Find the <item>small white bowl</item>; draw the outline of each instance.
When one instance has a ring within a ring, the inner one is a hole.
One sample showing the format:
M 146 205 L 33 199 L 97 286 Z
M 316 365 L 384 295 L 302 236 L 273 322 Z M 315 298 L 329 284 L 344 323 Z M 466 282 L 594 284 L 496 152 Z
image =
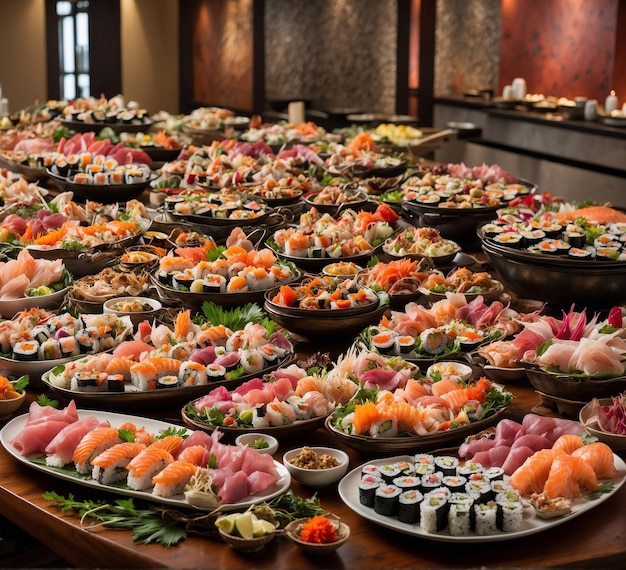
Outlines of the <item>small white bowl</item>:
M 239 435 L 235 440 L 236 445 L 241 446 L 249 446 L 255 449 L 260 453 L 265 454 L 273 454 L 277 451 L 279 444 L 278 440 L 272 436 L 262 433 L 252 432 Z M 263 440 L 268 443 L 268 447 L 259 448 L 253 445 L 257 440 Z
M 6 399 L 0 400 L 0 420 L 10 419 L 22 405 L 25 401 L 26 397 L 26 391 L 23 389 L 18 398 L 10 399 Z
M 303 485 L 310 487 L 320 488 L 328 486 L 336 482 L 346 474 L 349 466 L 349 456 L 343 451 L 338 449 L 326 447 L 316 447 L 304 446 L 286 452 L 283 456 L 283 463 L 285 467 L 294 479 L 298 481 Z M 325 455 L 329 455 L 335 458 L 339 462 L 338 466 L 322 469 L 309 469 L 295 466 L 292 462 L 302 451 L 306 447 L 320 456 Z
M 103 307 L 103 312 L 107 314 L 112 314 L 121 317 L 128 316 L 136 327 L 141 321 L 153 319 L 162 309 L 162 304 L 157 300 L 147 297 L 136 297 L 129 296 L 125 297 L 115 297 L 104 302 Z M 151 308 L 143 311 L 125 311 L 118 308 L 121 304 L 134 303 L 136 302 L 140 303 Z
M 433 373 L 439 373 L 442 379 L 454 376 L 465 382 L 471 379 L 473 371 L 470 366 L 461 362 L 453 361 L 441 361 L 433 364 L 427 369 L 426 376 L 431 377 Z

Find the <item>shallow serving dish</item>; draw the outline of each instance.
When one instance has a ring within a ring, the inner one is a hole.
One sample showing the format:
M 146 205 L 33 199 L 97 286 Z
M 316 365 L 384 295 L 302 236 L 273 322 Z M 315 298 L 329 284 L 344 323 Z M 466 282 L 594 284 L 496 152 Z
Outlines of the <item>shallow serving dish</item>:
M 47 295 L 27 297 L 23 297 L 11 300 L 0 300 L 0 318 L 10 319 L 22 310 L 28 310 L 35 307 L 51 310 L 60 308 L 70 288 L 69 286 Z
M 258 537 L 246 538 L 230 534 L 221 529 L 218 529 L 220 537 L 235 551 L 243 553 L 253 553 L 258 552 L 273 540 L 277 533 L 275 532 L 270 532 Z
M 626 376 L 622 376 L 603 379 L 596 379 L 592 377 L 574 376 L 563 373 L 549 372 L 539 368 L 533 364 L 522 362 L 520 364 L 524 367 L 530 384 L 538 391 L 549 396 L 565 399 L 577 402 L 587 402 L 594 398 L 610 397 L 626 390 Z
M 116 297 L 108 300 L 103 303 L 103 312 L 109 314 L 113 314 L 120 317 L 129 316 L 133 324 L 136 326 L 145 320 L 152 320 L 157 317 L 162 309 L 162 305 L 160 301 L 148 297 L 136 296 L 126 296 L 124 297 Z M 139 311 L 129 310 L 124 310 L 123 305 L 130 305 L 137 304 L 144 306 L 144 310 Z
M 579 420 L 583 425 L 588 434 L 592 435 L 608 445 L 615 451 L 621 451 L 626 449 L 626 435 L 622 435 L 605 431 L 598 425 L 596 412 L 595 410 L 597 406 L 610 406 L 614 403 L 612 398 L 601 398 L 592 400 L 583 406 L 579 413 Z
M 295 520 L 286 525 L 284 530 L 286 537 L 308 554 L 321 555 L 326 555 L 335 551 L 347 541 L 350 535 L 350 527 L 334 515 L 328 514 L 326 517 L 332 522 L 337 534 L 337 541 L 330 543 L 317 543 L 305 542 L 299 538 L 304 524 L 308 519 L 304 518 Z
M 466 437 L 477 433 L 497 423 L 507 409 L 503 408 L 492 415 L 482 420 L 461 427 L 424 436 L 413 436 L 381 437 L 377 438 L 364 435 L 355 435 L 347 434 L 337 429 L 332 422 L 333 418 L 332 413 L 326 420 L 325 427 L 343 443 L 353 449 L 367 453 L 410 453 L 418 450 L 423 451 L 456 445 L 462 442 Z
M 64 177 L 59 176 L 47 170 L 47 174 L 61 191 L 69 191 L 85 199 L 91 200 L 103 203 L 110 203 L 129 200 L 140 196 L 148 187 L 155 177 L 149 178 L 142 182 L 126 184 L 109 184 L 103 185 L 78 183 L 71 181 Z
M 22 390 L 19 397 L 11 399 L 0 399 L 0 420 L 5 420 L 11 418 L 18 410 L 26 400 L 26 391 Z
M 296 466 L 291 462 L 302 452 L 303 447 L 296 448 L 288 451 L 283 455 L 283 464 L 292 477 L 304 485 L 309 487 L 320 488 L 331 485 L 343 477 L 347 471 L 349 466 L 349 456 L 343 451 L 339 449 L 327 447 L 306 446 L 318 456 L 327 455 L 334 457 L 340 464 L 334 467 L 319 469 L 309 469 Z
M 268 443 L 268 447 L 260 447 L 252 446 L 260 453 L 269 454 L 273 454 L 278 450 L 279 442 L 275 437 L 267 434 L 256 432 L 242 434 L 236 437 L 235 444 L 239 446 L 244 446 L 253 444 L 259 440 L 263 440 Z
M 335 340 L 339 338 L 344 339 L 351 335 L 355 335 L 368 326 L 378 322 L 387 308 L 386 305 L 378 306 L 367 312 L 345 317 L 331 317 L 314 314 L 306 317 L 292 315 L 265 303 L 264 308 L 270 318 L 289 331 L 310 340 Z

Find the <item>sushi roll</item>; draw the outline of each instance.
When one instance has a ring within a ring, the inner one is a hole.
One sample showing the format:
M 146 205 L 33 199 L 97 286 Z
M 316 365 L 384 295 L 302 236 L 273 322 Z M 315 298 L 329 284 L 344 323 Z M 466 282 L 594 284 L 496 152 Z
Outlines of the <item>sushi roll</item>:
M 30 331 L 30 335 L 31 339 L 36 341 L 42 344 L 47 340 L 51 338 L 51 333 L 48 327 L 44 325 L 37 325 Z
M 493 236 L 493 241 L 500 245 L 516 248 L 520 247 L 523 242 L 523 237 L 521 233 L 516 231 L 504 231 Z
M 165 389 L 178 387 L 178 376 L 174 375 L 165 375 L 157 378 L 156 385 L 156 389 Z
M 107 374 L 103 372 L 91 371 L 85 371 L 81 372 L 78 372 L 73 375 L 71 382 L 71 389 L 80 392 L 98 392 L 105 391 L 107 387 Z
M 190 291 L 191 286 L 194 281 L 194 277 L 189 274 L 185 273 L 175 273 L 172 278 L 172 284 L 175 289 L 179 291 Z
M 442 478 L 442 484 L 449 489 L 452 493 L 464 491 L 467 480 L 465 477 L 456 475 L 447 475 Z
M 421 529 L 428 533 L 436 533 L 446 528 L 448 521 L 448 514 L 450 507 L 447 499 L 442 496 L 432 495 L 424 498 L 420 503 L 420 525 Z
M 207 274 L 202 278 L 203 292 L 206 293 L 221 293 L 225 292 L 226 288 L 226 279 L 222 275 L 212 274 Z
M 380 471 L 379 467 L 377 465 L 373 464 L 367 464 L 362 466 L 361 470 L 361 474 L 362 476 L 367 475 L 371 475 L 376 477 L 381 478 Z
M 431 491 L 441 488 L 443 476 L 441 472 L 435 471 L 435 472 L 428 474 L 422 476 L 420 483 L 420 489 L 423 494 L 425 494 Z
M 416 477 L 412 476 L 401 475 L 401 476 L 394 478 L 392 484 L 398 487 L 403 491 L 414 490 L 418 490 L 421 482 L 421 478 Z
M 205 370 L 207 382 L 215 382 L 223 380 L 225 377 L 227 372 L 225 367 L 219 364 L 211 363 L 207 365 Z
M 55 360 L 61 358 L 61 350 L 59 346 L 58 340 L 52 339 L 54 338 L 49 338 L 43 342 L 39 345 L 38 354 L 38 360 Z
M 93 176 L 93 181 L 94 185 L 105 185 L 109 183 L 109 174 L 106 172 L 96 172 Z
M 465 491 L 470 494 L 477 493 L 478 497 L 477 501 L 480 503 L 487 503 L 492 499 L 493 493 L 490 482 L 481 480 L 477 481 L 471 480 L 466 484 Z
M 443 330 L 437 329 L 428 329 L 420 333 L 420 340 L 423 351 L 431 355 L 439 355 L 445 352 L 449 342 L 449 337 Z
M 246 374 L 255 374 L 261 372 L 266 366 L 262 353 L 257 349 L 251 349 L 249 350 L 242 350 L 240 354 L 240 363 Z
M 575 247 L 571 247 L 568 253 L 568 257 L 575 259 L 592 259 L 595 255 L 595 249 L 590 247 L 582 248 Z
M 563 234 L 563 239 L 573 248 L 584 248 L 586 244 L 586 235 L 584 229 L 580 228 L 581 229 L 574 229 L 566 230 Z
M 406 461 L 398 461 L 393 464 L 401 471 L 401 475 L 408 476 L 412 476 L 414 473 L 414 463 Z
M 94 458 L 92 462 L 93 467 L 92 478 L 102 484 L 109 485 L 112 483 L 125 480 L 128 474 L 126 467 L 130 461 L 146 448 L 144 444 L 133 442 L 122 442 L 107 449 Z
M 387 484 L 391 484 L 393 480 L 397 477 L 401 475 L 400 469 L 396 466 L 392 464 L 385 464 L 380 466 L 379 471 L 381 477 Z
M 265 404 L 258 404 L 252 408 L 252 426 L 257 429 L 266 428 L 270 426 L 270 422 L 269 418 L 267 414 L 267 409 Z
M 99 352 L 99 339 L 91 335 L 84 331 L 78 333 L 75 337 L 79 347 L 81 354 L 89 354 Z
M 374 508 L 376 490 L 383 484 L 381 479 L 378 476 L 370 474 L 363 474 L 359 482 L 359 502 L 365 506 Z
M 153 484 L 152 480 L 154 476 L 168 465 L 173 462 L 173 457 L 167 450 L 156 447 L 148 447 L 132 459 L 127 465 L 128 473 L 127 483 L 130 488 L 134 490 L 145 490 L 151 488 Z
M 430 464 L 434 465 L 434 455 L 426 453 L 419 453 L 414 455 L 414 462 L 415 466 L 423 464 L 432 465 Z
M 416 341 L 414 337 L 409 335 L 398 335 L 395 341 L 396 349 L 397 353 L 404 357 L 414 351 Z
M 389 438 L 395 437 L 398 433 L 398 423 L 396 418 L 383 418 L 383 419 L 375 421 L 371 426 L 369 430 L 369 436 L 376 438 Z
M 458 467 L 457 470 L 458 475 L 469 477 L 473 474 L 477 473 L 482 474 L 484 470 L 482 465 L 477 462 L 467 462 L 463 465 Z
M 412 489 L 401 492 L 398 499 L 398 521 L 409 524 L 413 524 L 419 521 L 420 517 L 420 504 L 423 499 L 423 495 L 418 490 Z
M 296 395 L 292 395 L 287 398 L 287 402 L 293 409 L 295 414 L 296 420 L 306 420 L 312 418 L 312 413 L 309 405 L 305 399 L 301 397 Z
M 414 474 L 421 476 L 429 474 L 434 473 L 436 469 L 434 463 L 415 463 L 414 470 Z
M 59 346 L 61 353 L 61 358 L 67 358 L 80 355 L 81 351 L 77 339 L 73 336 L 66 336 L 58 339 Z
M 139 391 L 151 391 L 155 389 L 158 375 L 157 367 L 152 363 L 144 361 L 133 364 L 130 369 L 131 384 Z
M 510 483 L 501 479 L 491 481 L 491 485 L 492 493 L 496 498 L 502 493 L 511 489 Z
M 106 390 L 110 392 L 121 393 L 125 392 L 125 379 L 123 374 L 107 374 L 106 385 Z
M 195 349 L 195 346 L 191 343 L 184 342 L 180 342 L 171 347 L 168 352 L 168 358 L 180 361 L 182 362 L 188 360 L 191 355 Z M 175 372 L 178 373 L 180 368 L 178 366 Z M 172 369 L 172 373 L 174 372 Z
M 495 503 L 491 502 L 487 503 L 481 503 L 474 505 L 474 529 L 476 534 L 480 536 L 487 536 L 495 534 L 498 530 L 497 525 L 497 507 Z
M 178 460 L 171 463 L 153 477 L 152 482 L 154 486 L 152 493 L 157 496 L 162 497 L 171 497 L 183 493 L 192 476 L 196 473 L 198 466 L 192 463 L 185 461 Z
M 459 459 L 453 456 L 449 456 L 439 456 L 435 457 L 434 461 L 437 471 L 441 472 L 445 476 L 452 476 L 456 475 L 459 463 Z
M 401 489 L 400 489 L 394 485 L 384 484 L 377 488 L 375 494 L 374 507 L 375 513 L 386 516 L 395 516 L 398 511 L 399 497 L 401 493 Z
M 395 334 L 391 331 L 385 331 L 377 334 L 372 337 L 371 340 L 372 347 L 381 354 L 393 354 L 395 349 Z
M 21 341 L 15 343 L 12 350 L 12 356 L 14 360 L 28 362 L 37 360 L 39 347 L 40 345 L 37 341 L 31 340 Z
M 245 277 L 246 279 L 247 285 L 250 291 L 260 291 L 269 289 L 274 286 L 275 282 L 272 274 L 262 267 L 255 267 L 246 273 Z
M 502 467 L 495 466 L 485 469 L 484 474 L 487 478 L 487 479 L 491 481 L 500 480 L 504 478 L 504 470 Z
M 184 361 L 181 365 L 178 374 L 178 383 L 182 386 L 190 386 L 203 385 L 207 384 L 207 369 L 203 364 L 192 361 Z
M 473 506 L 467 503 L 451 503 L 448 515 L 448 529 L 451 536 L 467 536 L 470 534 L 472 525 L 471 518 Z
M 501 501 L 496 502 L 496 524 L 497 528 L 505 532 L 516 532 L 521 530 L 523 519 L 523 506 L 521 502 L 515 501 L 499 500 Z

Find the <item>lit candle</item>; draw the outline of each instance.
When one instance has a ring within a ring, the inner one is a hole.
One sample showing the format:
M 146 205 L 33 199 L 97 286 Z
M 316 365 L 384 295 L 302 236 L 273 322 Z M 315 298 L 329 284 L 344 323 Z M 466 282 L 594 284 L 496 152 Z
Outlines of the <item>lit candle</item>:
M 289 103 L 288 108 L 288 120 L 290 124 L 300 124 L 305 122 L 305 103 L 302 101 L 294 101 Z
M 610 113 L 618 108 L 619 103 L 614 90 L 611 90 L 610 94 L 606 97 L 605 104 L 605 112 Z

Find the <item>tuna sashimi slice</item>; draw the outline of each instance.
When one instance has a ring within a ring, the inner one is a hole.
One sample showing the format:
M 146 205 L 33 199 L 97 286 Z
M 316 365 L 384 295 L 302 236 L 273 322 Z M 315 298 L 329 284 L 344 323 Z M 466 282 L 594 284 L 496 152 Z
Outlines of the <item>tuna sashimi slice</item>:
M 251 495 L 262 492 L 277 482 L 278 478 L 274 475 L 265 472 L 257 471 L 252 473 L 248 477 L 248 494 Z
M 44 453 L 46 447 L 58 433 L 68 425 L 68 422 L 62 419 L 49 419 L 48 421 L 35 423 L 30 425 L 26 425 L 22 431 L 10 442 L 21 455 L 25 456 Z
M 58 460 L 64 464 L 70 463 L 75 449 L 82 438 L 89 432 L 97 427 L 107 425 L 101 422 L 94 416 L 88 416 L 66 426 L 54 437 L 46 447 L 44 451 L 46 455 L 55 455 Z
M 239 471 L 226 478 L 217 493 L 223 504 L 232 504 L 240 501 L 248 495 L 248 476 L 243 471 Z

